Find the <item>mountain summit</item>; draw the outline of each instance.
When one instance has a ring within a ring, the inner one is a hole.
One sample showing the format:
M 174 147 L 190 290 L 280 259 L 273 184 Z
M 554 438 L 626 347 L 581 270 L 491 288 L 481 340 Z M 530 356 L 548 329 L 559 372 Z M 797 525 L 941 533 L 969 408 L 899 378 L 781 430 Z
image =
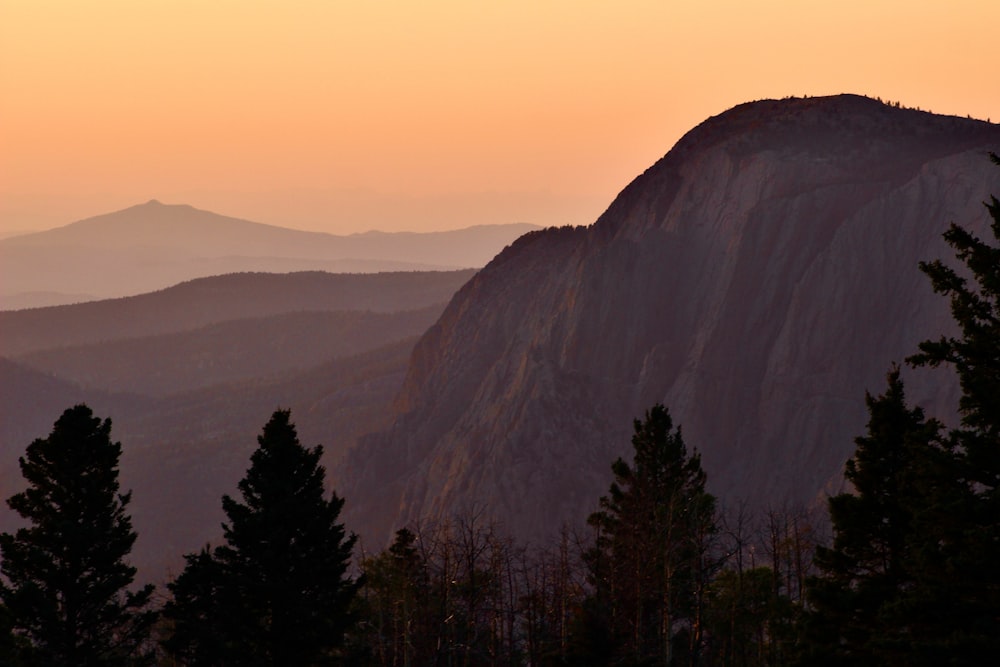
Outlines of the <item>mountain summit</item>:
M 1000 149 L 1000 126 L 893 107 L 868 98 L 842 96 L 747 103 L 709 119 L 688 133 L 667 155 L 627 186 L 593 226 L 530 232 L 504 251 L 461 290 L 413 352 L 392 427 L 363 441 L 339 475 L 351 522 L 379 541 L 410 520 L 485 507 L 522 537 L 550 537 L 564 521 L 577 522 L 594 509 L 610 478 L 609 465 L 628 452 L 632 420 L 658 401 L 668 405 L 688 444 L 701 452 L 711 491 L 727 501 L 747 500 L 757 507 L 810 502 L 840 483 L 842 469 L 865 422 L 864 391 L 880 391 L 888 365 L 914 352 L 919 341 L 950 329 L 947 307 L 918 269 L 918 260 L 952 257 L 940 236 L 950 221 L 981 231 L 987 218 L 981 202 L 1000 188 L 1000 179 L 984 155 Z M 958 389 L 952 377 L 921 370 L 907 380 L 910 398 L 951 423 Z
M 318 270 L 336 273 L 371 273 L 389 271 L 439 270 L 482 267 L 517 236 L 538 228 L 529 224 L 485 225 L 445 232 L 368 234 L 343 236 L 296 230 L 224 216 L 185 205 L 150 202 L 72 223 L 55 229 L 0 240 L 0 308 L 13 309 L 131 295 L 163 288 L 194 278 L 248 271 L 281 273 Z

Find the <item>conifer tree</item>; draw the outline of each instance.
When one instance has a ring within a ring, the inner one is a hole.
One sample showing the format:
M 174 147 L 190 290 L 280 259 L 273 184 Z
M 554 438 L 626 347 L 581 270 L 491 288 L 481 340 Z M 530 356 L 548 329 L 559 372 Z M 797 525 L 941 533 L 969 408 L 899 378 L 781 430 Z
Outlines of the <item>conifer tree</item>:
M 891 664 L 896 656 L 906 665 L 905 652 L 905 628 L 891 611 L 914 582 L 910 571 L 916 516 L 927 499 L 922 482 L 927 469 L 940 463 L 941 450 L 935 447 L 939 429 L 937 422 L 926 420 L 920 408 L 908 408 L 898 366 L 889 371 L 887 391 L 879 397 L 865 396 L 870 416 L 866 435 L 857 438 L 855 454 L 846 464 L 845 477 L 854 490 L 829 498 L 829 511 L 834 537 L 832 547 L 817 547 L 814 562 L 821 573 L 809 581 L 809 595 L 812 611 L 806 621 L 805 664 L 830 664 L 878 665 Z
M 945 336 L 920 343 L 920 352 L 908 359 L 913 365 L 950 366 L 957 372 L 962 392 L 960 400 L 961 426 L 955 433 L 967 463 L 967 470 L 971 479 L 983 487 L 983 496 L 995 503 L 1000 492 L 1000 201 L 994 196 L 984 205 L 992 219 L 990 228 L 997 245 L 990 245 L 953 222 L 944 237 L 966 269 L 973 282 L 939 260 L 921 263 L 920 268 L 930 278 L 934 291 L 949 297 L 952 315 L 961 332 L 960 337 Z M 990 159 L 1000 167 L 1000 157 L 991 153 Z
M 620 458 L 611 466 L 615 477 L 608 494 L 600 499 L 601 510 L 591 515 L 588 522 L 597 529 L 596 544 L 585 556 L 595 593 L 584 609 L 599 618 L 582 619 L 581 628 L 605 628 L 604 646 L 595 644 L 596 637 L 583 638 L 592 654 L 603 654 L 601 660 L 614 664 L 639 664 L 672 665 L 695 661 L 700 642 L 701 622 L 700 598 L 709 580 L 705 549 L 706 537 L 715 532 L 715 499 L 703 489 L 706 479 L 697 452 L 689 456 L 679 430 L 674 428 L 667 409 L 657 404 L 634 424 L 632 466 Z M 677 642 L 682 627 L 688 640 Z
M 121 444 L 110 439 L 111 421 L 98 419 L 85 404 L 68 409 L 57 420 L 49 437 L 32 441 L 19 465 L 29 488 L 7 499 L 8 505 L 31 524 L 13 534 L 0 534 L 0 599 L 6 607 L 13 630 L 30 644 L 29 663 L 58 665 L 120 665 L 142 663 L 148 656 L 145 647 L 155 613 L 146 609 L 154 586 L 128 592 L 137 570 L 125 561 L 137 537 L 126 510 L 132 493 L 119 493 L 118 470 Z
M 223 596 L 230 591 L 225 587 L 222 569 L 209 548 L 205 547 L 201 552 L 185 555 L 186 566 L 182 573 L 168 586 L 172 596 L 164 608 L 164 615 L 172 623 L 162 647 L 183 665 L 235 665 L 234 657 L 239 653 L 239 627 L 234 627 L 230 610 L 238 604 L 238 600 L 222 600 Z
M 324 489 L 325 470 L 319 463 L 323 447 L 308 449 L 301 445 L 287 410 L 277 410 L 265 426 L 245 478 L 239 482 L 240 500 L 224 495 L 222 503 L 228 521 L 223 525 L 225 544 L 208 553 L 187 556 L 187 567 L 176 581 L 168 585 L 174 597 L 164 612 L 174 623 L 174 634 L 164 646 L 191 664 L 254 665 L 306 665 L 334 663 L 352 619 L 350 609 L 358 584 L 346 574 L 356 537 L 347 535 L 338 520 L 344 501 L 335 494 L 327 500 Z
M 960 272 L 938 260 L 919 265 L 930 279 L 934 290 L 950 298 L 951 313 L 959 329 L 959 336 L 946 336 L 920 343 L 920 352 L 909 359 L 912 364 L 951 367 L 956 371 L 962 392 L 959 405 L 961 423 L 948 437 L 949 460 L 938 468 L 938 480 L 927 489 L 932 501 L 918 517 L 920 543 L 915 546 L 914 573 L 918 581 L 899 606 L 899 613 L 909 621 L 918 655 L 927 664 L 946 660 L 954 664 L 981 664 L 986 657 L 1000 654 L 1000 524 L 1000 203 L 994 195 L 985 205 L 991 220 L 992 245 L 953 223 L 944 236 L 963 266 Z M 1000 167 L 1000 157 L 991 153 L 991 160 Z
M 920 264 L 936 291 L 950 297 L 952 314 L 961 334 L 920 343 L 920 352 L 907 360 L 915 366 L 950 366 L 956 370 L 962 390 L 959 427 L 942 436 L 938 424 L 924 421 L 920 410 L 906 408 L 898 373 L 891 375 L 889 392 L 874 402 L 869 398 L 869 436 L 858 440 L 858 450 L 846 473 L 858 493 L 831 498 L 830 509 L 835 535 L 833 549 L 818 549 L 816 561 L 824 575 L 812 582 L 810 597 L 815 608 L 806 625 L 803 664 L 941 665 L 977 665 L 991 663 L 1000 652 L 1000 463 L 1000 247 L 985 242 L 953 223 L 944 236 L 965 268 L 956 271 L 939 260 Z M 1000 203 L 994 196 L 987 205 L 993 237 L 1000 243 Z

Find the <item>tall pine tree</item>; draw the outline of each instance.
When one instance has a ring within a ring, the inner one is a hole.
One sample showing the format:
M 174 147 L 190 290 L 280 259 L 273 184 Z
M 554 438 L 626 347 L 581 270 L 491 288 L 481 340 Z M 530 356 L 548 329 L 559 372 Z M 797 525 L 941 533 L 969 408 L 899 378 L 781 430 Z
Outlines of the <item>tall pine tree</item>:
M 973 282 L 939 260 L 921 263 L 920 268 L 930 278 L 934 291 L 949 297 L 952 315 L 961 332 L 960 337 L 945 336 L 920 343 L 920 352 L 908 360 L 915 365 L 950 366 L 957 372 L 962 392 L 960 400 L 961 426 L 955 433 L 965 458 L 970 479 L 981 486 L 981 495 L 994 503 L 1000 493 L 1000 202 L 994 195 L 985 206 L 992 219 L 991 232 L 998 245 L 992 246 L 953 222 L 944 237 L 966 269 Z M 991 153 L 990 159 L 1000 167 L 1000 157 Z
M 700 646 L 702 626 L 701 599 L 710 577 L 705 549 L 709 538 L 715 531 L 715 499 L 703 489 L 706 479 L 697 452 L 689 456 L 679 429 L 675 429 L 666 407 L 657 404 L 634 424 L 632 466 L 620 458 L 612 465 L 614 480 L 607 495 L 600 499 L 601 510 L 591 515 L 588 522 L 597 529 L 596 545 L 585 556 L 595 594 L 585 608 L 593 618 L 583 619 L 582 628 L 602 628 L 607 634 L 599 646 L 593 637 L 584 637 L 587 651 L 598 655 L 580 656 L 580 660 L 595 659 L 611 664 L 676 665 L 695 661 Z
M 928 491 L 935 501 L 917 519 L 921 539 L 915 550 L 915 586 L 900 606 L 900 611 L 911 623 L 915 643 L 925 664 L 946 660 L 953 664 L 979 664 L 1000 654 L 1000 522 L 1000 203 L 994 195 L 986 204 L 994 246 L 954 223 L 943 236 L 963 266 L 959 272 L 939 260 L 921 264 L 935 291 L 950 298 L 951 313 L 960 330 L 959 336 L 946 336 L 920 343 L 920 352 L 908 360 L 915 365 L 952 367 L 957 372 L 962 392 L 959 406 L 961 425 L 949 434 L 950 465 Z M 991 153 L 991 160 L 1000 167 L 1000 157 Z
M 187 556 L 187 567 L 176 581 L 168 585 L 174 597 L 164 612 L 174 623 L 174 635 L 164 644 L 169 651 L 193 664 L 252 665 L 307 665 L 335 663 L 351 620 L 350 607 L 358 586 L 347 574 L 355 537 L 347 535 L 338 519 L 344 501 L 335 495 L 326 499 L 320 446 L 308 450 L 300 444 L 288 410 L 276 410 L 258 438 L 259 447 L 252 455 L 250 468 L 239 486 L 241 500 L 223 496 L 225 544 L 210 552 Z
M 869 437 L 859 439 L 857 452 L 846 473 L 857 494 L 834 497 L 829 504 L 835 535 L 833 548 L 818 550 L 816 561 L 823 575 L 812 582 L 810 597 L 815 611 L 808 617 L 804 664 L 942 665 L 990 665 L 1000 653 L 1000 465 L 1000 250 L 953 223 L 944 236 L 964 266 L 958 271 L 938 260 L 920 265 L 937 292 L 948 296 L 960 334 L 921 343 L 920 352 L 907 360 L 914 365 L 954 367 L 961 385 L 961 426 L 942 436 L 936 424 L 924 422 L 919 410 L 906 408 L 898 376 L 890 375 L 890 391 L 870 404 Z M 987 205 L 993 237 L 1000 243 L 1000 203 L 994 196 Z
M 829 498 L 829 511 L 834 537 L 832 547 L 818 547 L 813 561 L 821 573 L 809 581 L 810 612 L 805 621 L 804 665 L 886 665 L 901 659 L 901 664 L 909 664 L 907 628 L 892 610 L 913 583 L 911 568 L 915 518 L 928 499 L 923 477 L 928 469 L 940 467 L 945 453 L 935 445 L 940 428 L 936 421 L 926 419 L 920 408 L 908 408 L 898 366 L 889 371 L 887 391 L 879 397 L 865 396 L 869 414 L 867 434 L 857 438 L 855 454 L 846 464 L 845 476 L 853 491 Z
M 8 499 L 8 505 L 31 524 L 13 534 L 0 534 L 0 596 L 15 632 L 30 644 L 30 663 L 58 665 L 120 665 L 142 663 L 148 656 L 146 644 L 155 613 L 147 609 L 153 586 L 129 592 L 136 570 L 125 561 L 137 537 L 126 510 L 131 493 L 119 494 L 118 469 L 121 444 L 110 439 L 111 421 L 98 419 L 85 404 L 68 409 L 57 420 L 49 437 L 31 442 L 19 466 L 30 487 Z

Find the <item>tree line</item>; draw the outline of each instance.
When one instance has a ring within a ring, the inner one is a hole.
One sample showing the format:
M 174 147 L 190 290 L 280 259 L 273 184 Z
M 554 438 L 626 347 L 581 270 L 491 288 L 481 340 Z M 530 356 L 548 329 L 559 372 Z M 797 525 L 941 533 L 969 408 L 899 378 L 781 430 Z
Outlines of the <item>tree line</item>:
M 376 554 L 365 553 L 338 519 L 344 500 L 325 491 L 320 447 L 302 447 L 288 410 L 277 410 L 264 427 L 236 497 L 223 496 L 223 544 L 185 555 L 185 569 L 165 586 L 164 602 L 155 605 L 153 585 L 133 589 L 136 570 L 127 560 L 137 536 L 127 510 L 132 494 L 120 492 L 117 477 L 121 444 L 111 440 L 111 420 L 96 417 L 87 405 L 76 405 L 60 415 L 48 437 L 33 441 L 20 463 L 29 487 L 7 501 L 30 524 L 13 534 L 0 534 L 0 665 L 560 665 L 643 664 L 650 653 L 672 664 L 694 664 L 711 643 L 724 655 L 773 656 L 784 651 L 778 625 L 791 626 L 815 539 L 807 516 L 775 511 L 758 527 L 746 515 L 724 520 L 707 492 L 698 454 L 689 454 L 665 407 L 655 405 L 636 426 L 634 463 L 614 462 L 614 482 L 590 520 L 593 536 L 565 531 L 548 549 L 517 545 L 481 507 L 444 521 L 426 521 L 397 531 L 391 546 Z M 770 545 L 756 553 L 749 545 Z M 754 566 L 755 553 L 767 564 Z
M 870 420 L 844 470 L 852 490 L 829 498 L 826 520 L 788 507 L 753 516 L 743 504 L 724 509 L 708 491 L 698 452 L 689 450 L 666 407 L 656 404 L 634 423 L 631 461 L 615 460 L 608 492 L 596 501 L 585 532 L 564 531 L 546 548 L 516 544 L 480 507 L 446 520 L 409 525 L 380 553 L 367 553 L 339 519 L 344 499 L 326 491 L 321 446 L 303 447 L 287 410 L 276 410 L 264 427 L 236 496 L 223 496 L 223 543 L 184 556 L 185 567 L 156 601 L 154 586 L 136 587 L 128 558 L 136 537 L 117 475 L 122 446 L 111 438 L 111 420 L 98 418 L 85 404 L 69 408 L 57 419 L 49 436 L 32 441 L 19 463 L 28 488 L 6 500 L 27 526 L 0 536 L 0 663 L 7 665 L 553 665 L 980 665 L 1000 655 L 1000 259 L 1000 202 L 993 196 L 987 204 L 994 246 L 953 224 L 944 235 L 962 266 L 959 272 L 938 261 L 920 264 L 936 292 L 948 297 L 959 334 L 923 342 L 907 364 L 953 368 L 961 384 L 960 425 L 951 429 L 908 404 L 899 366 L 889 366 L 884 393 L 865 396 Z M 818 532 L 828 522 L 829 540 Z

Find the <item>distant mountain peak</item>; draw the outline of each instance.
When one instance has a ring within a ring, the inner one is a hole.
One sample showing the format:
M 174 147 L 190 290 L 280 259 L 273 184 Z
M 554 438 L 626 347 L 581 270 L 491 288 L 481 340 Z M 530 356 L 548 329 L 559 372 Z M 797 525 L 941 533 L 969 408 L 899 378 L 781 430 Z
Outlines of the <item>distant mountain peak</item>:
M 155 213 L 167 215 L 172 212 L 189 211 L 220 217 L 228 217 L 210 211 L 199 209 L 187 204 L 168 204 L 154 198 L 146 202 L 128 207 L 105 215 L 114 215 L 120 213 L 125 213 L 126 211 Z
M 36 293 L 88 293 L 104 298 L 147 292 L 197 277 L 245 271 L 286 272 L 308 270 L 361 273 L 409 270 L 449 270 L 483 266 L 531 226 L 521 225 L 495 225 L 432 233 L 378 233 L 348 236 L 292 229 L 220 215 L 184 204 L 165 204 L 155 199 L 117 211 L 81 220 L 55 229 L 0 241 L 0 308 L 50 304 L 51 300 Z

